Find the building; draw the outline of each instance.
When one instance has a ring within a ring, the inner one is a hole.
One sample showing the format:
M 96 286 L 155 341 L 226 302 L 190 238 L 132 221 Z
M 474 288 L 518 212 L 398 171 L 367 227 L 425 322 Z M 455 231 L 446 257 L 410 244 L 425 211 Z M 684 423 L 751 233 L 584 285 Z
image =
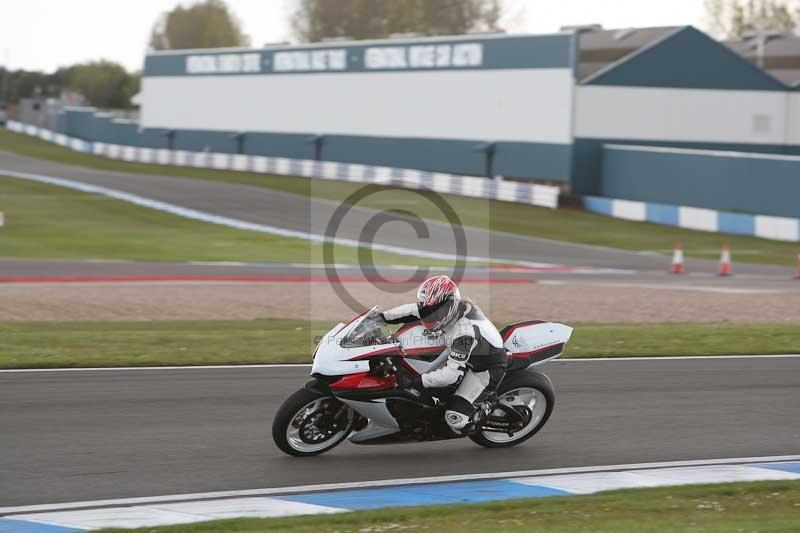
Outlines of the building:
M 60 128 L 59 121 L 63 116 L 64 110 L 69 107 L 86 105 L 86 99 L 80 94 L 73 91 L 63 90 L 58 98 L 39 96 L 20 99 L 17 108 L 17 120 L 26 123 L 52 130 L 56 130 Z
M 789 86 L 796 87 L 800 84 L 800 36 L 793 33 L 782 33 L 778 32 L 759 35 L 752 35 L 742 39 L 725 41 L 725 44 L 741 55 L 762 68 Z
M 300 158 L 312 158 L 318 150 L 322 159 L 477 175 L 486 173 L 487 150 L 492 152 L 492 174 L 559 182 L 569 181 L 570 113 L 573 84 L 572 33 L 538 36 L 477 36 L 329 43 L 258 50 L 205 51 L 153 53 L 146 58 L 141 94 L 143 127 L 176 131 L 176 148 L 236 151 L 236 133 L 245 133 L 241 146 L 242 152 Z
M 659 27 L 637 28 L 605 29 L 598 25 L 584 25 L 586 26 L 563 27 L 564 31 L 575 31 L 580 33 L 579 43 L 580 49 L 578 60 L 578 79 L 583 80 L 609 65 L 666 36 L 680 29 L 680 27 Z
M 155 52 L 146 56 L 142 83 L 140 124 L 78 109 L 65 111 L 64 132 L 88 140 L 149 147 L 329 160 L 474 175 L 494 175 L 559 184 L 574 193 L 783 216 L 800 216 L 800 207 L 790 200 L 800 194 L 797 163 L 787 156 L 800 153 L 800 93 L 730 48 L 690 26 L 629 30 L 573 29 L 550 35 L 469 35 L 452 37 L 323 43 L 265 48 Z M 720 155 L 720 150 L 740 153 L 732 161 Z
M 578 78 L 583 79 L 612 63 L 680 29 L 680 27 L 661 27 L 604 29 L 599 25 L 588 25 L 562 28 L 581 32 Z M 797 86 L 800 82 L 800 36 L 790 32 L 767 32 L 762 34 L 753 34 L 743 38 L 723 41 L 724 44 L 784 83 L 788 86 Z

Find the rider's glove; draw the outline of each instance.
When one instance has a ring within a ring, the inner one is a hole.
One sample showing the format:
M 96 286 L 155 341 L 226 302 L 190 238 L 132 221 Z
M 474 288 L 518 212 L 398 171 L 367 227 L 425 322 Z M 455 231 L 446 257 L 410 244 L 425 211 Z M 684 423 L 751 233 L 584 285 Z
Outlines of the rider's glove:
M 411 375 L 410 373 L 402 372 L 397 374 L 397 387 L 404 390 L 412 390 L 410 389 L 422 390 L 423 388 L 421 376 L 415 374 Z
M 422 335 L 428 339 L 434 340 L 437 339 L 442 335 L 442 331 L 440 330 L 435 331 L 427 329 L 424 329 L 422 333 L 424 334 Z

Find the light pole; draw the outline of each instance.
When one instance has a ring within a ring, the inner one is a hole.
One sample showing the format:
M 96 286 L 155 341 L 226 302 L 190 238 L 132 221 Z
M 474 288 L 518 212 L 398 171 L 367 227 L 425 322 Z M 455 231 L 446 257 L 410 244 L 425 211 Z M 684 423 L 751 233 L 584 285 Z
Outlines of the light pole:
M 751 40 L 755 43 L 756 57 L 756 64 L 761 68 L 765 67 L 766 45 L 769 41 L 769 40 L 783 35 L 783 32 L 777 30 L 759 29 L 748 31 L 742 34 L 742 38 Z
M 7 47 L 4 51 L 3 78 L 2 89 L 2 98 L 0 98 L 0 102 L 7 104 L 8 98 L 8 90 L 10 74 L 10 51 Z

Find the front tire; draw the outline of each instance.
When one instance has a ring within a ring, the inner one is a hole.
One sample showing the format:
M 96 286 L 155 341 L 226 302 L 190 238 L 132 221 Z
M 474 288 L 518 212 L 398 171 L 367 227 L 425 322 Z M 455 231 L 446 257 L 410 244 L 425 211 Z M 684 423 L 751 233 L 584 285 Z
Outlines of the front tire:
M 546 375 L 532 369 L 528 369 L 511 373 L 504 378 L 497 390 L 498 399 L 507 406 L 524 406 L 530 410 L 531 418 L 525 426 L 510 436 L 503 432 L 480 429 L 469 437 L 476 443 L 487 448 L 501 448 L 514 446 L 527 440 L 537 433 L 545 424 L 552 413 L 555 403 L 555 392 L 551 381 Z
M 348 406 L 332 396 L 321 394 L 304 388 L 299 390 L 286 399 L 277 412 L 272 427 L 273 440 L 282 451 L 292 456 L 305 457 L 322 454 L 340 444 L 351 432 L 355 418 L 355 412 Z

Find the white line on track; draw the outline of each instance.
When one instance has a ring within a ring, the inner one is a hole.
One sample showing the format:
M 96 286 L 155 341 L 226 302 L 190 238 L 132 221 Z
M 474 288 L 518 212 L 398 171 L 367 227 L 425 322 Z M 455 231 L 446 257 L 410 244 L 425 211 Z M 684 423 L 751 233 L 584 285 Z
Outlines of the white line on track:
M 576 285 L 606 288 L 630 288 L 698 292 L 705 292 L 719 294 L 781 294 L 786 292 L 786 289 L 751 288 L 743 287 L 725 287 L 702 285 L 685 285 L 669 283 L 667 279 L 662 283 L 639 283 L 635 282 L 627 283 L 596 281 L 572 280 L 564 280 L 540 279 L 536 281 L 542 285 L 562 286 L 563 285 Z M 782 281 L 790 279 L 789 278 L 778 278 Z
M 367 247 L 363 242 L 339 238 L 334 239 L 321 235 L 250 222 L 183 207 L 177 205 L 106 187 L 98 186 L 79 181 L 49 176 L 0 169 L 0 174 L 19 179 L 23 179 L 90 193 L 98 194 L 129 203 L 187 218 L 244 230 L 256 231 L 284 237 L 297 238 L 319 243 L 331 241 L 337 244 L 356 248 Z M 371 248 L 400 255 L 448 260 L 458 259 L 455 255 L 413 249 L 405 247 L 372 243 Z M 491 262 L 492 258 L 485 261 Z M 479 258 L 473 260 L 483 260 Z
M 165 370 L 191 370 L 214 369 L 247 369 L 258 368 L 262 369 L 275 368 L 311 368 L 311 363 L 300 363 L 296 364 L 272 364 L 228 365 L 198 365 L 176 366 L 109 367 L 66 368 L 45 368 L 23 369 L 1 369 L 0 373 L 44 372 L 73 372 L 96 371 L 142 371 Z
M 50 176 L 0 169 L 0 175 L 63 187 L 74 190 L 101 195 L 140 206 L 186 218 L 243 230 L 255 231 L 284 237 L 295 238 L 319 243 L 328 242 L 339 245 L 358 248 L 364 248 L 392 253 L 403 256 L 419 257 L 431 259 L 456 261 L 463 260 L 481 263 L 494 263 L 499 262 L 527 267 L 560 266 L 546 263 L 507 259 L 499 257 L 461 256 L 454 254 L 429 251 L 388 244 L 374 243 L 367 243 L 351 239 L 333 237 L 261 224 L 210 213 L 148 198 L 119 190 L 90 184 L 80 181 Z M 604 268 L 589 268 L 588 273 L 613 273 L 630 274 L 636 272 L 631 270 Z M 588 270 L 577 268 L 576 272 Z
M 57 368 L 11 369 L 0 369 L 0 373 L 60 372 L 114 371 L 143 371 L 166 370 L 188 370 L 241 369 L 298 368 L 311 368 L 311 363 L 296 363 L 293 364 L 206 365 L 168 366 L 118 367 Z M 577 363 L 606 362 L 649 361 L 708 360 L 757 359 L 789 359 L 800 358 L 800 354 L 766 354 L 762 355 L 675 356 L 662 356 L 591 358 L 557 359 L 549 363 Z
M 626 464 L 502 472 L 382 480 L 257 489 L 212 492 L 128 498 L 9 507 L 0 508 L 0 515 L 53 511 L 69 509 L 90 508 L 110 506 L 130 506 L 134 505 L 183 501 L 210 500 L 243 497 L 305 493 L 332 490 L 360 489 L 365 488 L 494 479 L 503 479 L 538 476 L 660 468 L 673 468 L 697 466 L 726 465 L 757 463 L 791 462 L 800 460 L 800 455 L 786 455 L 784 456 L 750 457 Z
M 641 356 L 619 357 L 556 359 L 552 362 L 614 362 L 637 361 L 656 361 L 697 360 L 715 360 L 744 359 L 767 359 L 800 358 L 800 354 L 762 354 L 760 355 L 751 354 L 747 355 L 715 355 L 693 356 Z

